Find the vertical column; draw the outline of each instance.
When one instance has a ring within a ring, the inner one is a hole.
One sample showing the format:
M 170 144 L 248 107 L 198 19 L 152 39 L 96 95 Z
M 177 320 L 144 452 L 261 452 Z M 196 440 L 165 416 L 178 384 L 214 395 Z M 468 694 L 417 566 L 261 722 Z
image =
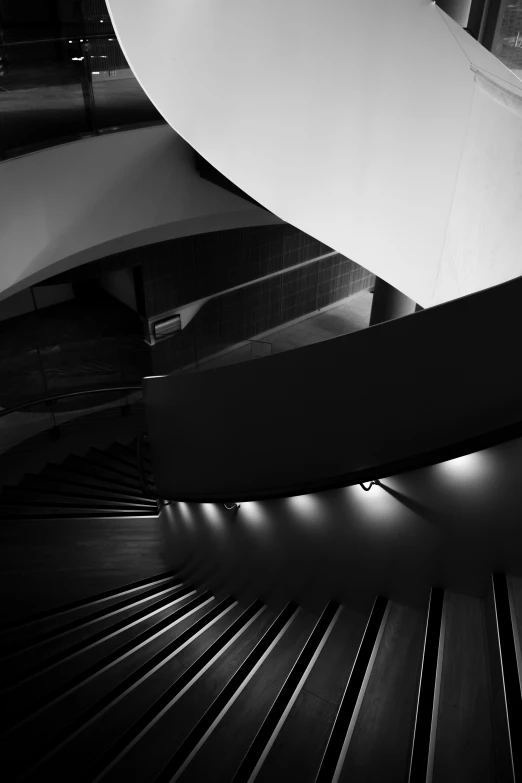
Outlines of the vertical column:
M 370 318 L 370 326 L 404 316 L 412 313 L 416 311 L 416 303 L 404 294 L 377 276 L 374 291 L 372 308 Z

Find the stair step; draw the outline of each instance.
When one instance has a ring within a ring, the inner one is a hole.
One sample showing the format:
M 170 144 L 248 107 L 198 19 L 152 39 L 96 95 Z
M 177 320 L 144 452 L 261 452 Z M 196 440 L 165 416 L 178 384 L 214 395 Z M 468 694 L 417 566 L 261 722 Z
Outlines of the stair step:
M 435 745 L 433 762 L 434 770 L 451 770 L 458 766 L 460 780 L 492 780 L 497 779 L 493 737 L 491 692 L 488 668 L 488 648 L 485 630 L 483 603 L 479 598 L 445 591 L 443 612 L 444 622 L 443 644 L 439 654 L 440 684 L 438 699 L 437 739 Z
M 124 463 L 117 458 L 112 456 L 109 454 L 95 448 L 91 448 L 84 457 L 85 460 L 96 465 L 101 465 L 110 469 L 132 480 L 135 479 L 139 479 L 139 473 L 137 464 L 132 466 Z M 145 473 L 151 475 L 150 470 L 145 470 Z
M 132 675 L 137 663 L 140 669 L 151 672 L 150 659 L 143 655 L 143 647 L 152 648 L 161 654 L 161 647 L 172 638 L 173 646 L 183 649 L 191 642 L 198 644 L 198 637 L 204 628 L 215 621 L 216 616 L 227 612 L 234 603 L 232 599 L 224 599 L 219 610 L 211 593 L 199 593 L 192 588 L 172 592 L 172 598 L 161 605 L 159 601 L 145 610 L 145 621 L 134 623 L 140 613 L 135 613 L 121 623 L 116 623 L 108 630 L 112 648 L 104 655 L 93 658 L 71 678 L 62 679 L 58 688 L 43 688 L 51 697 L 58 700 L 65 696 L 64 700 L 45 711 L 48 720 L 43 723 L 40 717 L 16 728 L 11 737 L 15 744 L 26 748 L 29 756 L 37 750 L 30 761 L 36 761 L 43 751 L 55 749 L 57 740 L 93 718 L 139 678 Z M 43 663 L 39 671 L 47 669 L 45 684 L 58 675 L 63 661 L 71 657 L 71 647 L 60 655 Z M 103 632 L 86 639 L 83 647 L 91 648 L 91 652 L 104 646 L 107 633 Z M 24 712 L 17 703 L 14 689 L 11 689 L 14 723 L 23 720 Z M 91 754 L 82 754 L 82 780 L 86 780 L 83 764 L 92 763 L 101 752 L 94 746 Z M 40 768 L 37 779 L 65 780 L 76 779 L 75 775 L 43 774 Z M 41 678 L 33 673 L 24 679 L 26 683 L 39 689 Z M 129 669 L 128 660 L 135 647 L 140 649 L 139 660 Z M 101 743 L 102 748 L 119 736 L 110 729 Z M 31 702 L 33 708 L 42 703 L 42 690 Z M 106 682 L 104 688 L 96 687 L 99 673 Z M 81 733 L 80 743 L 85 748 L 85 738 L 90 732 Z M 34 740 L 30 750 L 27 745 L 28 733 Z M 95 689 L 83 681 L 89 677 Z M 104 715 L 111 725 L 112 714 Z M 77 770 L 77 758 L 73 758 L 73 765 Z M 35 725 L 39 725 L 42 730 L 34 732 Z M 163 677 L 168 676 L 167 671 L 163 670 Z M 145 680 L 145 689 L 150 681 Z M 107 679 L 109 671 L 113 677 Z M 127 704 L 121 706 L 127 711 Z M 178 634 L 181 641 L 177 645 Z M 50 701 L 44 697 L 43 703 Z
M 318 771 L 327 745 L 329 735 L 361 643 L 368 615 L 343 607 L 338 619 L 327 639 L 301 690 L 260 770 L 256 783 L 268 783 L 279 778 L 280 770 L 291 769 L 294 780 L 314 780 L 309 771 Z
M 136 464 L 137 454 L 137 445 L 135 442 L 133 448 L 128 447 L 118 443 L 113 443 L 107 451 L 115 456 L 120 457 L 130 464 Z M 150 448 L 147 444 L 143 443 L 142 446 L 142 459 L 147 464 L 152 465 L 152 461 L 149 454 Z
M 88 629 L 79 635 L 72 634 L 71 638 L 64 637 L 59 645 L 49 647 L 35 656 L 20 656 L 15 659 L 10 672 L 0 671 L 0 681 L 4 702 L 15 702 L 19 688 L 28 688 L 30 692 L 34 689 L 39 678 L 43 675 L 47 678 L 55 678 L 61 683 L 59 687 L 51 688 L 51 692 L 63 691 L 81 682 L 86 674 L 85 667 L 89 676 L 98 673 L 111 663 L 133 651 L 135 645 L 151 640 L 160 631 L 173 627 L 173 616 L 177 614 L 184 619 L 197 609 L 211 604 L 216 599 L 207 591 L 198 591 L 193 586 L 181 584 L 174 585 L 168 592 L 147 599 L 144 606 L 136 606 L 133 610 L 124 612 L 122 617 L 115 616 L 110 623 Z M 85 655 L 83 666 L 69 668 L 70 675 L 63 679 L 59 670 L 79 655 Z M 9 715 L 2 714 L 0 718 L 4 723 L 9 721 Z M 15 708 L 18 713 L 26 711 L 22 704 Z M 44 681 L 42 690 L 47 690 L 49 683 Z M 103 647 L 112 639 L 109 649 Z M 36 695 L 36 701 L 40 700 L 41 691 Z M 90 650 L 95 652 L 87 655 Z
M 107 454 L 129 467 L 137 468 L 137 450 L 133 453 L 126 449 L 120 448 L 120 444 L 116 443 L 110 446 L 106 451 Z M 142 459 L 146 469 L 146 471 L 150 472 L 151 464 L 151 460 L 142 451 Z
M 110 508 L 99 508 L 88 510 L 83 506 L 63 506 L 35 504 L 34 506 L 28 505 L 0 504 L 0 516 L 3 520 L 22 517 L 29 519 L 56 519 L 102 517 L 126 517 L 157 516 L 158 512 L 152 509 L 134 510 L 126 510 Z
M 113 464 L 107 459 L 105 459 L 105 455 L 100 456 L 96 453 L 88 453 L 81 458 L 87 469 L 101 469 L 110 471 L 116 480 L 121 480 L 127 482 L 139 482 L 140 478 L 137 467 L 134 469 L 130 467 L 126 468 L 122 465 L 122 469 L 117 465 Z M 152 472 L 145 470 L 145 474 L 148 478 L 150 483 L 153 479 Z
M 36 648 L 79 630 L 100 622 L 104 622 L 153 599 L 165 595 L 176 588 L 180 588 L 184 585 L 179 579 L 173 579 L 168 582 L 164 582 L 150 587 L 140 593 L 123 598 L 107 607 L 102 608 L 78 618 L 70 620 L 55 628 L 43 631 L 29 639 L 17 645 L 13 645 L 7 652 L 2 649 L 1 661 L 5 661 L 28 651 L 32 651 Z
M 276 619 L 252 651 L 234 671 L 220 672 L 217 682 L 221 685 L 217 691 L 212 667 L 193 688 L 190 700 L 198 700 L 207 705 L 207 709 L 183 742 L 179 743 L 176 734 L 165 720 L 162 737 L 165 741 L 169 733 L 172 737 L 172 742 L 166 742 L 151 762 L 151 771 L 159 771 L 156 765 L 167 763 L 162 770 L 162 779 L 169 780 L 187 765 L 182 778 L 192 781 L 205 779 L 209 758 L 213 757 L 213 774 L 216 780 L 234 780 L 234 775 L 277 695 L 289 674 L 313 627 L 313 618 L 299 611 L 291 616 L 292 609 L 288 606 Z M 211 732 L 205 743 L 205 753 L 192 754 L 220 713 L 219 730 Z M 143 776 L 147 747 L 145 743 L 140 760 L 133 758 L 137 771 Z M 181 709 L 190 710 L 186 700 L 179 701 L 175 709 L 179 721 Z M 209 704 L 210 698 L 215 692 L 217 697 Z M 252 710 L 251 704 L 259 705 L 256 710 Z
M 425 622 L 425 611 L 389 602 L 389 609 L 383 620 L 381 634 L 378 638 L 374 658 L 370 658 L 371 670 L 360 704 L 354 711 L 355 722 L 339 780 L 350 780 L 362 768 L 370 779 L 408 780 L 409 755 L 412 742 L 418 684 L 418 676 L 422 662 Z M 373 721 L 378 703 L 378 721 Z M 386 775 L 382 776 L 384 759 Z
M 126 597 L 133 593 L 161 583 L 165 584 L 170 580 L 174 580 L 178 578 L 174 571 L 166 571 L 114 587 L 96 594 L 91 595 L 37 614 L 23 620 L 5 623 L 0 626 L 0 633 L 7 633 L 16 632 L 20 629 L 25 629 L 35 624 L 55 619 L 72 612 L 81 611 L 95 606 L 106 601 L 111 601 Z
M 140 487 L 135 485 L 119 485 L 109 479 L 94 475 L 88 475 L 81 472 L 81 469 L 76 469 L 72 467 L 68 468 L 56 465 L 48 465 L 40 475 L 43 478 L 49 476 L 52 480 L 56 480 L 70 483 L 82 487 L 86 487 L 90 490 L 96 488 L 107 490 L 111 492 L 141 498 L 143 494 Z
M 98 498 L 94 492 L 92 495 L 85 496 L 55 493 L 51 491 L 45 492 L 41 492 L 20 487 L 3 487 L 2 499 L 5 497 L 7 503 L 22 504 L 38 504 L 58 506 L 78 506 L 83 505 L 96 507 L 120 509 L 132 508 L 138 510 L 151 508 L 151 504 L 144 502 L 135 501 L 131 503 L 116 499 Z
M 113 471 L 104 466 L 93 464 L 73 455 L 68 458 L 64 464 L 64 468 L 73 470 L 83 475 L 102 479 L 111 483 L 113 487 L 134 489 L 140 493 L 141 489 L 138 477 L 134 480 L 125 478 L 124 476 Z
M 59 495 L 64 495 L 78 497 L 92 497 L 103 499 L 118 501 L 129 504 L 140 504 L 155 506 L 157 501 L 141 496 L 102 489 L 98 487 L 74 484 L 60 481 L 56 479 L 45 478 L 42 476 L 32 476 L 26 475 L 19 487 L 26 487 L 32 491 L 52 493 Z

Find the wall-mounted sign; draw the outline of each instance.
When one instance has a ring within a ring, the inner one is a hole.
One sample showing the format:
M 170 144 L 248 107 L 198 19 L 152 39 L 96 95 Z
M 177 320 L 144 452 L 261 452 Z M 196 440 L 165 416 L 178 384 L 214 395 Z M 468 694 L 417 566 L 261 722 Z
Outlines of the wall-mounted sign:
M 158 340 L 169 337 L 181 330 L 181 319 L 180 315 L 175 315 L 163 320 L 153 323 L 153 330 L 155 339 Z

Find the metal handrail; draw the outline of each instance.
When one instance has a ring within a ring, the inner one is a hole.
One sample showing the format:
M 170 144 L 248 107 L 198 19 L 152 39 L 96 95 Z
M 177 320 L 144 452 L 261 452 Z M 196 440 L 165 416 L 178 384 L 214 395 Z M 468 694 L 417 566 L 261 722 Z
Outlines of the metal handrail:
M 13 47 L 23 45 L 30 45 L 44 43 L 52 43 L 62 41 L 86 42 L 90 39 L 117 39 L 116 33 L 112 32 L 105 33 L 89 34 L 84 33 L 76 35 L 63 36 L 43 39 L 32 39 L 24 41 L 16 41 L 4 42 L 0 45 L 4 47 Z
M 8 409 L 0 410 L 0 417 L 26 409 L 39 404 L 46 404 L 51 401 L 64 398 L 72 397 L 89 394 L 101 393 L 105 393 L 113 391 L 120 391 L 128 393 L 132 391 L 137 391 L 142 390 L 142 385 L 133 385 L 131 386 L 116 386 L 100 388 L 88 389 L 72 392 L 63 393 L 55 395 L 51 395 L 19 405 L 14 406 Z

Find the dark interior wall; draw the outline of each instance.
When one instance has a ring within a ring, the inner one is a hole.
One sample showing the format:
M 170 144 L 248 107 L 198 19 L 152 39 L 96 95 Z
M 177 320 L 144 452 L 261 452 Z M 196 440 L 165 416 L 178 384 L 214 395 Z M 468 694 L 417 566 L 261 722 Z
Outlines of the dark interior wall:
M 214 369 L 209 372 L 144 380 L 147 417 L 157 489 L 166 496 L 188 499 L 255 497 L 269 491 L 290 494 L 323 486 L 332 478 L 367 469 L 378 471 L 383 465 L 422 454 L 519 421 L 522 390 L 522 365 L 513 358 L 513 341 L 522 330 L 522 277 L 508 283 L 358 332 L 252 362 Z M 223 451 L 222 443 L 238 443 L 238 448 Z
M 310 313 L 369 287 L 373 284 L 375 277 L 365 269 L 339 254 L 321 260 L 252 284 L 240 289 L 210 299 L 189 323 L 186 328 L 171 339 L 158 343 L 152 350 L 154 374 L 163 374 L 193 363 L 236 344 Z
M 440 7 L 459 24 L 463 27 L 466 27 L 469 17 L 472 0 L 437 0 L 437 5 Z
M 226 230 L 150 245 L 143 257 L 144 290 L 148 316 L 155 316 L 182 305 L 228 289 L 309 260 L 332 251 L 329 247 L 291 226 L 285 224 L 273 226 Z

